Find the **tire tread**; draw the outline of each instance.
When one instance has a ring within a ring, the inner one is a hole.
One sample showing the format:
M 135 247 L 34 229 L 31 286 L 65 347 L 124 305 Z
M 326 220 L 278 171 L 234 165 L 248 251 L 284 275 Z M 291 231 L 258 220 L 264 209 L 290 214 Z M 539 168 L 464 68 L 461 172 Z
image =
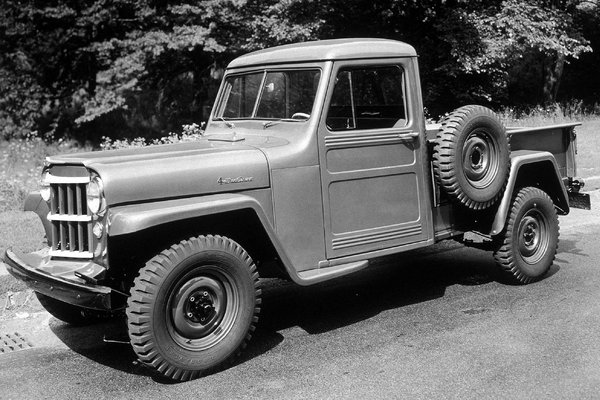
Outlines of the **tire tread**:
M 500 239 L 497 241 L 494 256 L 496 263 L 500 268 L 501 273 L 512 282 L 518 284 L 527 284 L 539 279 L 545 274 L 538 277 L 532 277 L 525 274 L 521 270 L 515 258 L 514 248 L 515 244 L 512 241 L 513 230 L 518 226 L 517 216 L 519 211 L 527 200 L 531 198 L 542 198 L 554 206 L 552 201 L 548 194 L 542 190 L 534 187 L 525 187 L 518 191 L 514 198 L 504 232 Z M 549 249 L 553 255 L 547 268 L 549 269 L 555 259 L 559 241 L 557 237 L 556 245 L 553 249 Z M 560 228 L 558 218 L 555 211 L 554 216 L 549 222 L 555 225 L 558 237 Z

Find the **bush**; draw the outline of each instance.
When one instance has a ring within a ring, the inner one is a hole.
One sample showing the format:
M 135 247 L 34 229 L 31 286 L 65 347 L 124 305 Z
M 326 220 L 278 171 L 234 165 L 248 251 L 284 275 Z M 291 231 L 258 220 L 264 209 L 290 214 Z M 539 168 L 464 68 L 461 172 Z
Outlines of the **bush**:
M 139 137 L 132 139 L 113 139 L 104 136 L 100 145 L 101 150 L 110 150 L 128 148 L 143 147 L 153 145 L 157 145 L 195 141 L 202 137 L 204 133 L 204 123 L 199 124 L 194 123 L 182 126 L 183 130 L 181 134 L 171 132 L 166 136 L 150 141 L 143 137 Z
M 500 118 L 508 125 L 543 125 L 574 121 L 581 121 L 596 117 L 600 115 L 600 104 L 597 103 L 592 106 L 585 106 L 582 101 L 572 100 L 571 101 L 562 103 L 556 103 L 525 108 L 520 108 L 508 107 L 498 111 Z

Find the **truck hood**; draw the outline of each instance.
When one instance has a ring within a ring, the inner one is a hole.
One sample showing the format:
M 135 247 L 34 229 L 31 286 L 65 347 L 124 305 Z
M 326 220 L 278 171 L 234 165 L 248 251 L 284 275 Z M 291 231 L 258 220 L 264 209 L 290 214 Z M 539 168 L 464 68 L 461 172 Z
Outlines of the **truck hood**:
M 222 141 L 212 141 L 202 139 L 196 142 L 190 142 L 106 151 L 69 154 L 49 157 L 48 162 L 52 165 L 82 165 L 98 173 L 103 181 L 105 197 L 109 205 L 161 199 L 263 188 L 270 186 L 267 161 L 263 153 L 253 146 L 246 145 L 242 142 Z

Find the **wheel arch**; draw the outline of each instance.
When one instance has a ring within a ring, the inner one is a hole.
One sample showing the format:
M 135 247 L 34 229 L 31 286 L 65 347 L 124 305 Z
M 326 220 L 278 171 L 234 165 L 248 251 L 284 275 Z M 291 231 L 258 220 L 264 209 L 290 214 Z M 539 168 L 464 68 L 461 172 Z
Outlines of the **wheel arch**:
M 569 206 L 567 192 L 562 182 L 557 163 L 553 155 L 549 152 L 531 151 L 521 150 L 523 151 L 514 151 L 511 155 L 511 169 L 507 185 L 496 213 L 489 234 L 493 236 L 499 234 L 503 231 L 510 209 L 512 199 L 515 193 L 522 187 L 528 186 L 537 187 L 543 190 L 550 196 L 560 215 L 565 215 L 569 213 Z
M 255 198 L 241 194 L 227 194 L 140 204 L 123 206 L 112 209 L 109 218 L 109 264 L 114 265 L 122 265 L 133 277 L 140 266 L 154 255 L 175 243 L 196 236 L 209 234 L 226 236 L 236 241 L 248 252 L 255 262 L 262 276 L 281 275 L 294 279 L 293 270 L 277 238 L 267 213 Z M 273 268 L 274 264 L 266 261 L 280 260 L 283 269 Z

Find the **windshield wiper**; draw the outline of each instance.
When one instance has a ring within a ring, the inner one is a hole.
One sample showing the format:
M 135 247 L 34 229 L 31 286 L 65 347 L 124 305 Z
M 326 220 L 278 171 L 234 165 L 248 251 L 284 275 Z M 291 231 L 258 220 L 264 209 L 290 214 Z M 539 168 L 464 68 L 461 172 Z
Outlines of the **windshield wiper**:
M 215 119 L 224 122 L 225 124 L 228 128 L 233 129 L 235 128 L 235 125 L 231 122 L 227 121 L 224 117 L 220 116 L 218 117 L 213 118 Z
M 277 119 L 279 120 L 275 120 L 264 122 L 263 125 L 263 129 L 265 129 L 278 123 L 282 121 L 282 119 Z
M 263 123 L 263 129 L 265 129 L 281 122 L 304 122 L 309 118 L 304 119 L 292 118 L 282 118 L 278 119 L 269 121 Z

